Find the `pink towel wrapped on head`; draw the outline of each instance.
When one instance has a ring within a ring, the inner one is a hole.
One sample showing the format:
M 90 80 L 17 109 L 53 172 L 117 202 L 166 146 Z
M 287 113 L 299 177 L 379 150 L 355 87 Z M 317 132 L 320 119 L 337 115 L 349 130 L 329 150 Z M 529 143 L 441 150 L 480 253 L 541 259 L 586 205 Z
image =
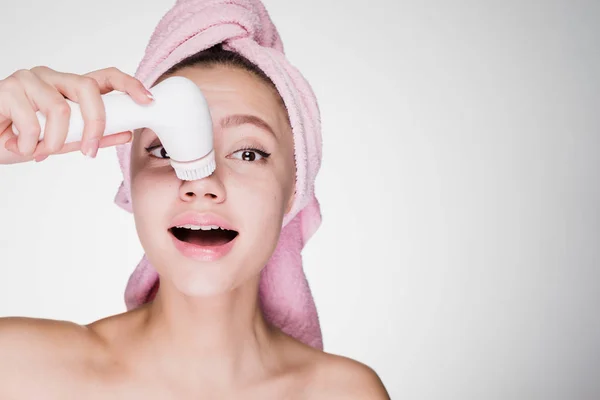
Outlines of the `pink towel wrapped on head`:
M 287 334 L 315 348 L 323 349 L 322 336 L 315 304 L 302 265 L 301 252 L 305 244 L 321 224 L 320 207 L 314 192 L 315 178 L 320 167 L 322 142 L 319 109 L 312 89 L 297 69 L 293 67 L 285 57 L 281 39 L 266 10 L 260 0 L 179 0 L 160 21 L 153 34 L 135 76 L 149 88 L 168 69 L 187 57 L 221 43 L 226 50 L 237 52 L 258 66 L 274 83 L 287 108 L 294 138 L 296 169 L 296 194 L 292 210 L 285 216 L 279 242 L 273 255 L 261 273 L 260 290 L 260 303 L 266 319 Z M 130 277 L 125 293 L 125 300 L 129 310 L 152 300 L 159 276 L 144 256 Z M 130 157 L 131 143 L 116 147 L 124 179 L 115 199 L 116 203 L 127 211 L 132 212 L 130 198 Z

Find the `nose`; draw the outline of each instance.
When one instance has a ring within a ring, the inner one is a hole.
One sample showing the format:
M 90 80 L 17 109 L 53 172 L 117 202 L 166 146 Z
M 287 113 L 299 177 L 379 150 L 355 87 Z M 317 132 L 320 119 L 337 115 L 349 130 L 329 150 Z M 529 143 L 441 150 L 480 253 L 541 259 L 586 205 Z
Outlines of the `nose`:
M 207 200 L 216 203 L 222 203 L 226 198 L 226 192 L 223 183 L 219 177 L 217 171 L 207 177 L 198 180 L 188 181 L 182 181 L 179 191 L 179 195 L 182 200 L 186 202 L 190 202 L 203 200 Z

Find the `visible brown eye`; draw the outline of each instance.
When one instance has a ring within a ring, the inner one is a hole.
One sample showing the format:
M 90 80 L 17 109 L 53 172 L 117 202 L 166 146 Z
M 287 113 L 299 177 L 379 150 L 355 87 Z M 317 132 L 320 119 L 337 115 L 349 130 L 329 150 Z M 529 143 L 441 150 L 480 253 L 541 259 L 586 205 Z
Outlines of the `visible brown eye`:
M 162 145 L 155 145 L 157 146 L 153 146 L 146 148 L 146 151 L 154 157 L 164 159 L 168 159 L 169 157 L 166 151 Z
M 242 154 L 242 159 L 246 161 L 254 161 L 256 157 L 256 153 L 251 151 L 244 151 Z
M 264 151 L 257 149 L 251 148 L 253 149 L 243 149 L 236 151 L 238 152 L 233 153 L 233 157 L 239 159 L 243 161 L 251 162 L 263 160 L 269 157 L 271 155 Z

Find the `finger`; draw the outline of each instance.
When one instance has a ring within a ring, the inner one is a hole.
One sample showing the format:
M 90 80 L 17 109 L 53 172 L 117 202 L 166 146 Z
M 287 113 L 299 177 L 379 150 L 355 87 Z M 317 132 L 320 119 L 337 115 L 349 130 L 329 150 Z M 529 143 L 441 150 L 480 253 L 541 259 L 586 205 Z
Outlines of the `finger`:
M 10 151 L 20 155 L 18 151 L 17 142 L 17 137 L 12 131 L 12 127 L 10 124 L 2 130 L 0 130 L 0 144 L 6 149 Z
M 104 148 L 123 144 L 127 143 L 131 140 L 132 134 L 130 131 L 125 131 L 100 138 L 99 148 Z M 80 142 L 74 142 L 65 144 L 63 148 L 55 154 L 60 154 L 67 153 L 79 150 L 80 146 Z
M 132 138 L 132 132 L 126 131 L 103 137 L 100 141 L 99 148 L 105 148 L 125 144 L 130 142 Z M 63 154 L 80 150 L 81 142 L 72 142 L 64 145 L 62 149 L 53 153 L 54 154 Z M 20 155 L 17 145 L 17 137 L 13 135 L 13 137 L 7 140 L 5 144 L 6 149 L 18 155 Z M 48 154 L 40 145 L 31 156 L 39 162 L 38 158 L 43 157 L 44 159 L 51 154 Z
M 47 154 L 53 153 L 59 150 L 63 147 L 67 135 L 71 110 L 64 97 L 52 86 L 41 79 L 34 73 L 30 71 L 25 71 L 20 74 L 19 78 L 30 101 L 46 118 L 44 130 L 44 138 L 37 146 L 36 151 L 41 151 Z
M 120 132 L 120 133 L 108 136 L 102 138 L 100 142 L 100 148 L 104 148 L 118 145 L 125 144 L 131 141 L 132 137 L 132 132 L 130 131 Z
M 14 74 L 1 82 L 0 99 L 0 114 L 11 120 L 14 126 L 18 129 L 19 133 L 17 144 L 20 153 L 27 156 L 32 154 L 38 143 L 41 129 L 33 106 L 25 92 L 21 79 L 16 77 Z
M 99 142 L 105 132 L 106 124 L 106 116 L 105 107 L 103 102 L 98 84 L 94 79 L 87 77 L 81 77 L 77 92 L 77 96 L 84 122 L 84 129 L 81 142 L 81 152 L 88 157 L 94 158 L 99 148 Z
M 4 147 L 8 150 L 16 154 L 21 155 L 18 148 L 17 141 L 17 137 L 13 135 L 12 137 L 11 137 L 5 142 Z
M 17 142 L 17 138 L 16 136 L 12 138 L 11 138 L 5 142 L 4 146 L 7 150 L 23 159 L 23 155 L 20 152 L 18 148 Z M 32 154 L 25 158 L 34 158 L 39 156 L 39 154 L 48 154 L 48 153 L 42 150 L 41 142 L 39 142 L 38 145 Z M 27 160 L 22 160 L 25 161 Z
M 12 121 L 4 116 L 0 114 L 0 132 L 2 132 L 4 133 L 8 127 L 12 124 Z M 12 134 L 12 130 L 11 128 L 11 132 Z M 0 136 L 2 135 L 1 133 Z
M 73 84 L 83 77 L 90 78 L 97 82 L 101 95 L 115 90 L 129 94 L 135 101 L 141 104 L 150 104 L 153 100 L 152 95 L 149 90 L 145 88 L 139 80 L 113 67 L 90 72 L 84 75 L 80 75 L 69 73 L 64 73 L 56 71 L 44 66 L 39 66 L 32 69 L 32 71 L 46 81 L 54 86 L 69 99 L 79 103 L 78 94 Z
M 74 74 L 59 72 L 44 66 L 40 66 L 32 69 L 31 71 L 42 80 L 55 88 L 70 99 L 79 104 L 84 122 L 84 127 L 80 144 L 81 153 L 94 158 L 97 152 L 100 138 L 104 133 L 106 122 L 106 118 L 105 109 L 98 84 L 94 79 Z
M 149 104 L 153 99 L 151 92 L 145 88 L 141 81 L 132 76 L 125 73 L 116 68 L 113 67 L 90 72 L 84 75 L 97 81 L 102 94 L 115 90 L 129 94 L 135 101 L 141 104 Z
M 16 137 L 10 132 L 12 136 L 8 135 L 5 130 L 0 136 L 0 143 L 3 149 L 10 149 L 7 154 L 3 154 L 3 163 L 6 164 L 22 163 L 28 161 L 33 157 L 27 157 L 22 155 L 19 151 L 17 145 Z M 13 139 L 9 143 L 7 139 Z
M 44 155 L 42 156 L 38 156 L 34 157 L 34 161 L 39 163 L 40 162 L 44 160 L 50 156 L 48 155 Z

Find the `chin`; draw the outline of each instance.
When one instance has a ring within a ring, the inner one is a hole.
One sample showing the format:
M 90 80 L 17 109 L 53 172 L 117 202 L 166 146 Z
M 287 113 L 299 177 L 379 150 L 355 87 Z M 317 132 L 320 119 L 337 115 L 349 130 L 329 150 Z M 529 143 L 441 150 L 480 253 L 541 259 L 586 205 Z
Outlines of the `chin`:
M 257 277 L 260 273 L 260 268 L 254 268 L 249 265 L 245 265 L 237 263 L 232 260 L 221 260 L 214 262 L 202 263 L 186 260 L 176 264 L 172 264 L 161 272 L 161 279 L 168 280 L 175 289 L 183 296 L 194 298 L 208 298 L 228 294 L 240 287 L 246 285 L 253 277 Z
M 214 297 L 226 294 L 231 291 L 231 285 L 207 281 L 203 279 L 193 279 L 191 280 L 187 280 L 180 282 L 174 282 L 176 288 L 179 293 L 185 297 L 196 298 L 200 299 Z

